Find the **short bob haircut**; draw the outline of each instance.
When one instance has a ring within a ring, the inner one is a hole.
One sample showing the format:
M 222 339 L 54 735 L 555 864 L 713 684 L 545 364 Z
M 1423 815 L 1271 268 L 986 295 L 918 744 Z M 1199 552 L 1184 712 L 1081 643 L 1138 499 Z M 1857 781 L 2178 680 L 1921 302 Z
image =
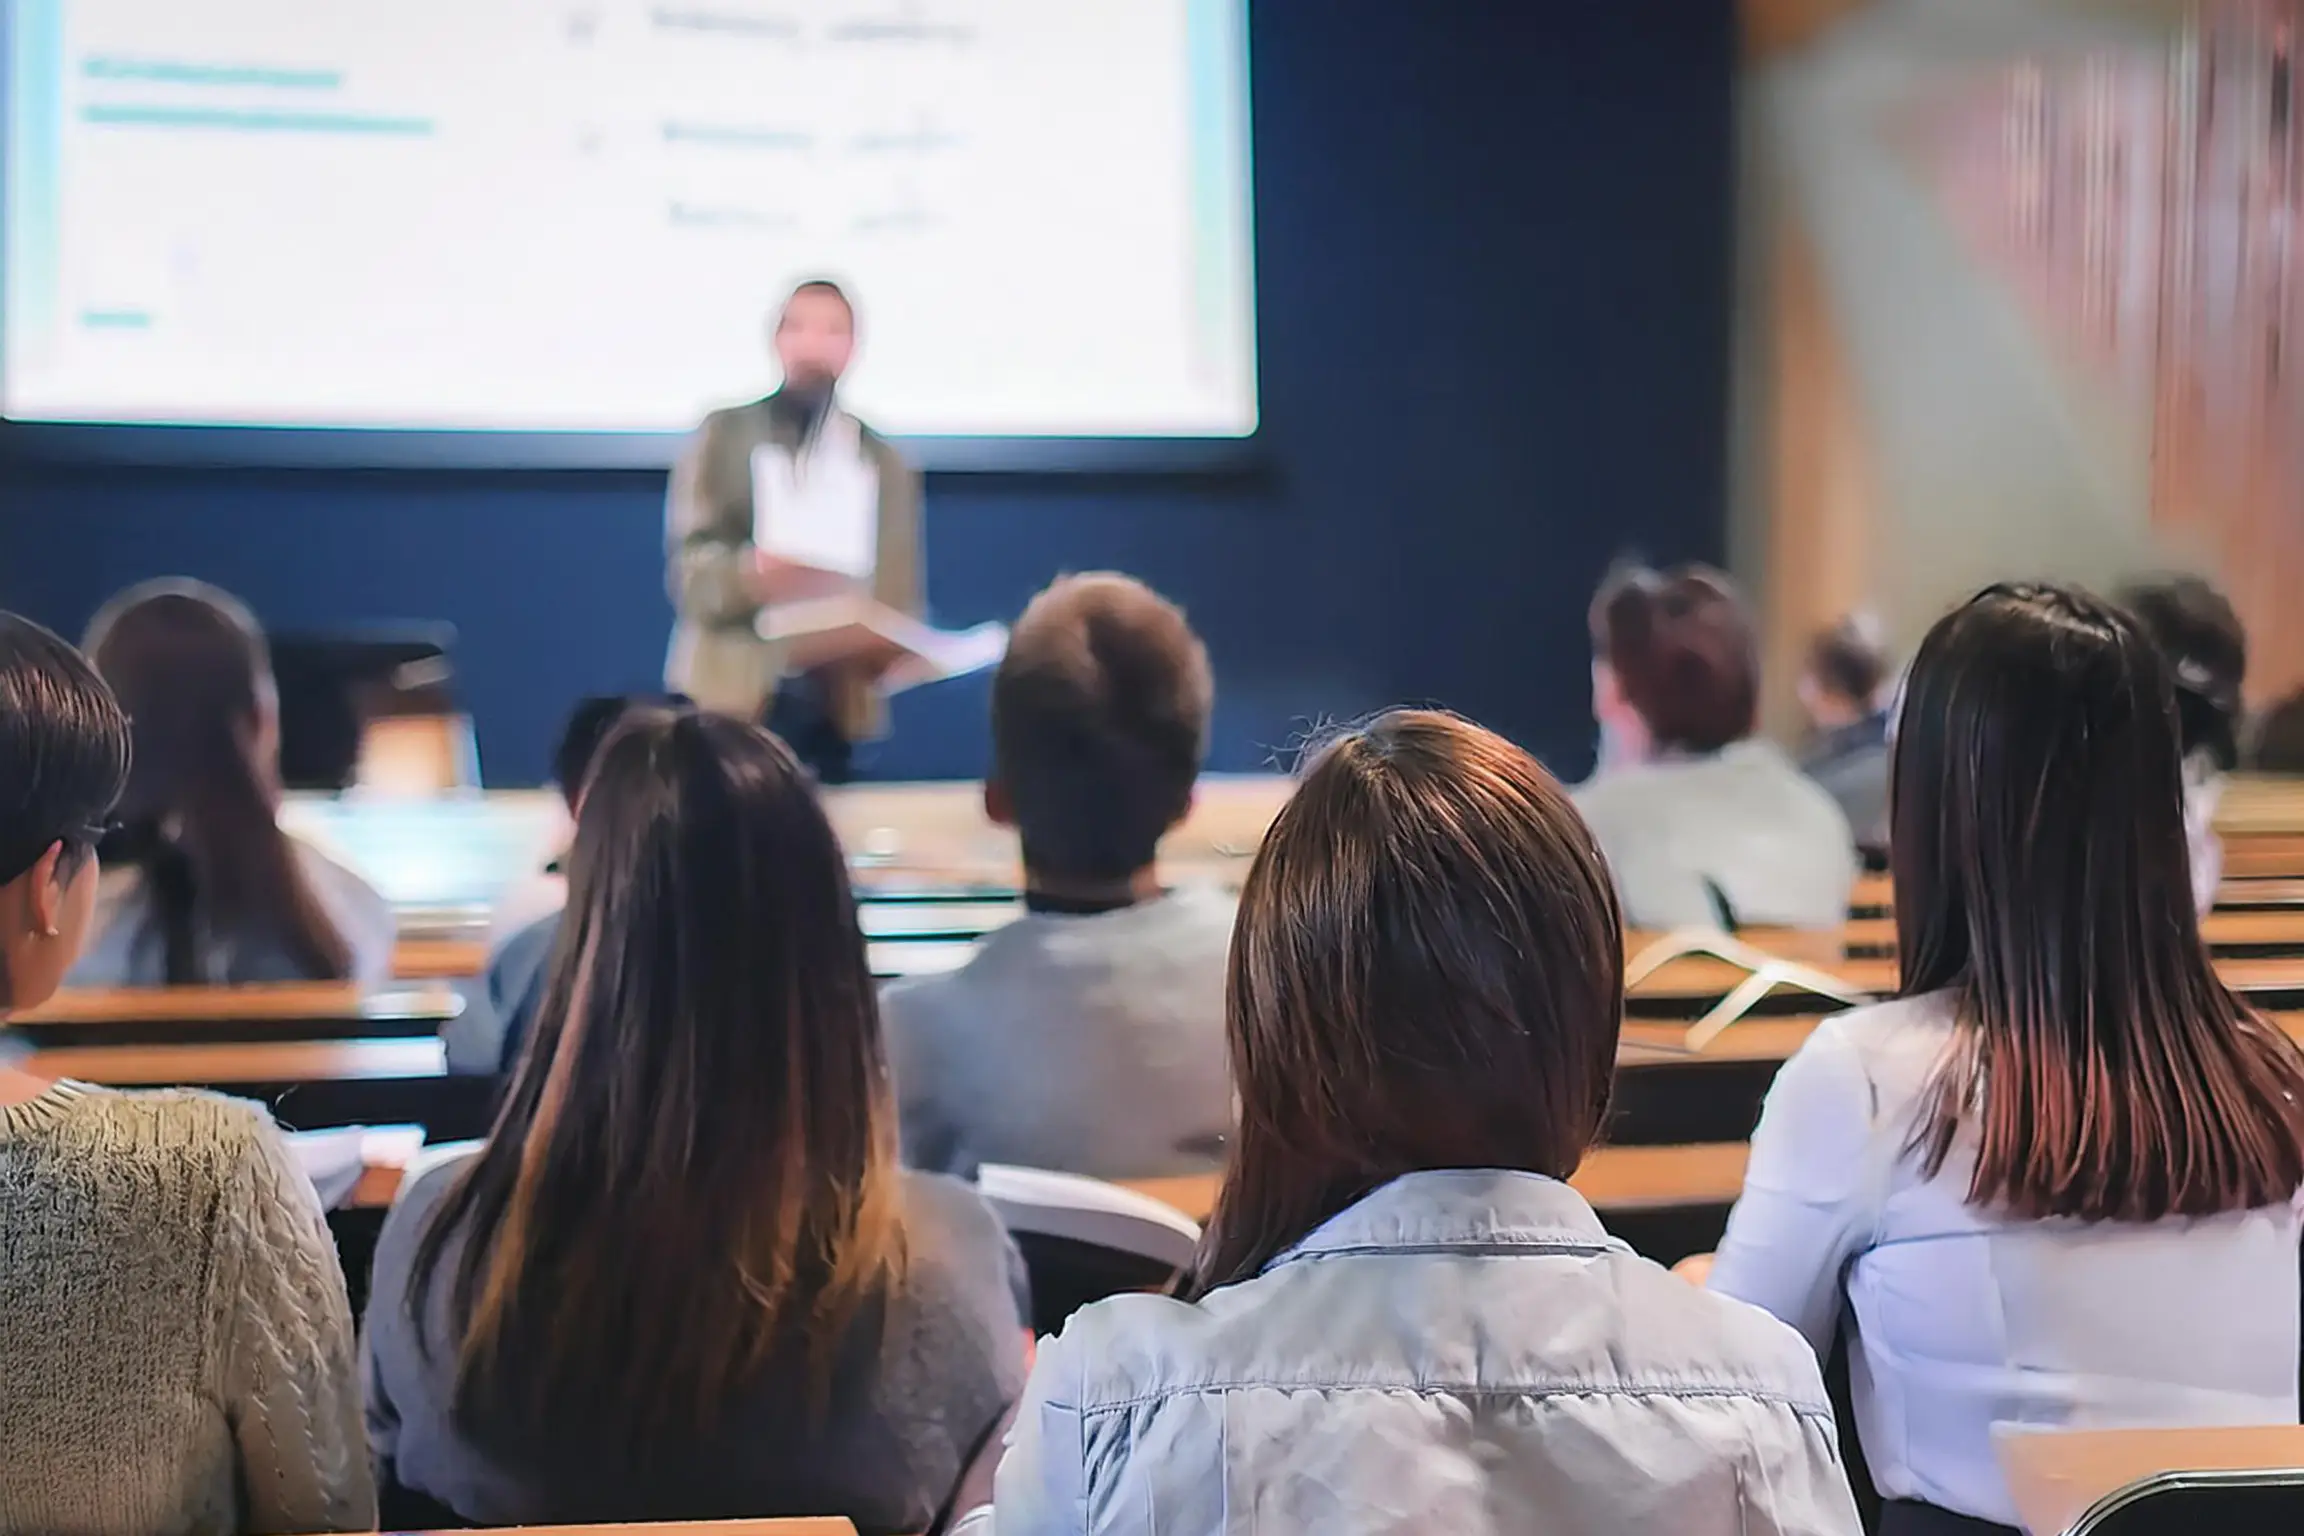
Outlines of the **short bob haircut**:
M 130 729 L 119 704 L 88 661 L 65 640 L 28 619 L 0 611 L 0 885 L 11 883 L 35 867 L 50 848 L 61 843 L 68 872 L 94 850 L 129 775 Z M 4 1003 L 4 976 L 0 976 L 0 1003 Z
M 1748 613 L 1727 576 L 1711 568 L 1690 565 L 1661 574 L 1640 566 L 1618 566 L 1595 596 L 1589 617 L 1595 655 L 1613 670 L 1625 701 L 1640 715 L 1657 749 L 1701 754 L 1713 752 L 1751 735 L 1756 727 L 1759 688 L 1756 638 Z
M 2024 1217 L 2138 1221 L 2207 1215 L 2287 1201 L 2304 1181 L 2304 1056 L 2220 983 L 2201 938 L 2189 878 L 2174 690 L 2163 654 L 2129 613 L 2077 590 L 2049 585 L 1992 586 L 1939 622 L 1922 643 L 1908 676 L 1892 760 L 1893 874 L 1904 994 L 1952 993 L 1961 1027 L 1914 1137 L 1931 1176 L 1973 1151 L 1968 1201 Z
M 1622 928 L 1613 883 L 1593 837 L 1559 784 L 1525 752 L 1482 728 L 1444 713 L 1399 710 L 1322 748 L 1271 829 L 1246 880 L 1229 960 L 1226 1016 L 1240 1120 L 1227 1178 L 1184 1295 L 1193 1296 L 1247 1278 L 1362 1196 L 1401 1175 L 1426 1169 L 1505 1168 L 1567 1178 L 1601 1131 L 1610 1103 L 1623 1000 Z

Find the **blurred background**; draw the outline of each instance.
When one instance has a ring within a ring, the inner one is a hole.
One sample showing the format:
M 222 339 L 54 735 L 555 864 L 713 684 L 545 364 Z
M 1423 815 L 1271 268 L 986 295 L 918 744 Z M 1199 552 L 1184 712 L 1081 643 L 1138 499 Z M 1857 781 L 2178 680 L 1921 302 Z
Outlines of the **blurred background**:
M 2304 508 L 2295 363 L 2286 345 L 2297 323 L 2295 40 L 2304 9 L 2290 0 L 1746 0 L 1740 82 L 1733 532 L 1736 565 L 1760 586 L 1776 679 L 1789 679 L 1800 645 L 1838 614 L 1870 607 L 1908 644 L 1944 605 L 1986 580 L 2025 571 L 2103 583 L 2163 566 L 2202 572 L 2226 587 L 2250 634 L 2250 698 L 2265 703 L 2304 682 Z

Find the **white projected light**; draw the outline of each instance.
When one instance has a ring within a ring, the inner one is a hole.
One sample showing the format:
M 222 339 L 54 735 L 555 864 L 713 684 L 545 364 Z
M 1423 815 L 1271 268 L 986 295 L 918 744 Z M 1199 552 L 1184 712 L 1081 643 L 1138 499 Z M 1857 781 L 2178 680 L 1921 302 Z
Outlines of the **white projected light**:
M 774 382 L 764 339 L 769 310 L 797 279 L 830 276 L 858 299 L 864 343 L 848 392 L 858 412 L 891 433 L 930 436 L 1226 437 L 1256 427 L 1244 0 L 126 0 L 9 0 L 0 412 L 13 421 L 569 433 L 685 431 L 708 408 L 761 394 Z

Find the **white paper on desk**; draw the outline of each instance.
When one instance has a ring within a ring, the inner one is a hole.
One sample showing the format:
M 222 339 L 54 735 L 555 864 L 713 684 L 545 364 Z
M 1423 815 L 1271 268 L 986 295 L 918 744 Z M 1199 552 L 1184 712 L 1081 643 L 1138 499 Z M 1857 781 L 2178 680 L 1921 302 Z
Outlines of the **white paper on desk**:
M 405 1168 L 422 1148 L 425 1132 L 420 1126 L 352 1127 L 286 1133 L 292 1155 L 317 1189 L 324 1209 L 334 1210 L 348 1203 L 369 1165 Z
M 364 1128 L 357 1127 L 288 1133 L 287 1140 L 296 1160 L 317 1189 L 324 1209 L 335 1209 L 348 1202 L 365 1170 L 363 1151 Z
M 756 446 L 751 460 L 754 507 L 754 545 L 759 551 L 801 565 L 868 581 L 876 565 L 879 488 L 878 469 L 865 455 L 854 419 L 837 414 L 826 422 L 813 443 L 800 453 L 776 443 Z

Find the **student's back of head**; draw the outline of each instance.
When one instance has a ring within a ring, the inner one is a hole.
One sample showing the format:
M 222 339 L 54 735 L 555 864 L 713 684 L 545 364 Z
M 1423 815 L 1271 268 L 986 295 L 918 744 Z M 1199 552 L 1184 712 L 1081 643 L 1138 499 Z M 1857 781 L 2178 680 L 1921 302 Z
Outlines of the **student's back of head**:
M 1025 915 L 986 937 L 961 969 L 892 983 L 882 1000 L 901 1099 L 905 1155 L 912 1166 L 968 1175 L 988 1161 L 1117 1179 L 1206 1172 L 1218 1159 L 1232 1120 L 1222 1044 L 1222 988 L 1233 901 L 1218 889 L 1164 888 L 1154 862 L 1159 839 L 1188 809 L 1207 736 L 1211 689 L 1206 653 L 1179 610 L 1125 576 L 1063 577 L 1030 604 L 992 688 L 996 763 L 985 794 L 991 814 L 1020 828 L 1028 879 Z
M 1749 616 L 1729 580 L 1720 572 L 1693 564 L 1662 573 L 1635 566 L 1618 567 L 1595 596 L 1590 615 L 1596 670 L 1596 701 L 1604 726 L 1635 722 L 1640 757 L 1656 753 L 1709 754 L 1753 734 L 1758 710 L 1758 648 Z
M 467 1326 L 459 1361 L 463 1403 L 477 1424 L 538 1428 L 573 1416 L 643 1446 L 706 1424 L 781 1340 L 820 1324 L 833 1333 L 902 1272 L 894 1135 L 869 972 L 839 845 L 800 767 L 777 741 L 747 724 L 695 712 L 636 716 L 600 750 L 571 857 L 569 902 L 538 1014 L 487 1146 L 432 1224 L 420 1285 L 448 1284 Z M 474 1233 L 453 1273 L 436 1273 L 443 1239 L 460 1224 Z
M 1229 1174 L 1196 1272 L 1196 1292 L 1244 1279 L 1339 1210 L 1395 1177 L 1422 1169 L 1503 1168 L 1567 1178 L 1598 1134 L 1610 1101 L 1622 1006 L 1622 934 L 1615 897 L 1601 853 L 1563 790 L 1531 757 L 1497 736 L 1446 714 L 1406 711 L 1388 714 L 1325 747 L 1271 828 L 1244 888 L 1231 956 L 1227 1022 L 1241 1119 Z
M 295 973 L 309 979 L 339 979 L 351 974 L 354 959 L 346 937 L 313 888 L 291 840 L 278 824 L 277 703 L 264 636 L 244 606 L 223 592 L 193 581 L 165 581 L 134 588 L 108 603 L 90 629 L 86 648 L 133 723 L 134 766 L 118 810 L 120 828 L 103 849 L 108 863 L 142 872 L 141 942 L 156 942 L 161 958 L 157 980 L 175 983 L 258 978 L 211 974 L 211 949 L 251 945 L 283 953 Z
M 971 1435 L 989 1423 L 1017 1376 L 1017 1311 L 998 1222 L 971 1190 L 902 1174 L 875 997 L 842 851 L 805 771 L 783 744 L 750 723 L 693 711 L 637 710 L 615 729 L 591 767 L 571 859 L 569 897 L 538 1012 L 485 1145 L 464 1165 L 418 1185 L 381 1235 L 369 1334 L 376 1393 L 402 1431 L 378 1450 L 393 1475 L 484 1525 L 835 1512 L 896 1530 L 923 1527 Z
M 55 990 L 86 937 L 95 895 L 95 850 L 129 773 L 129 731 L 119 706 L 85 659 L 62 639 L 26 619 L 0 612 L 0 1014 L 37 1005 Z
M 1160 838 L 1187 813 L 1206 744 L 1214 689 L 1204 647 L 1176 608 L 1134 580 L 1109 573 L 1062 578 L 1036 597 L 1016 625 L 991 695 L 994 766 L 987 793 L 994 818 L 1017 827 L 1028 873 L 1035 882 L 1094 889 L 1122 887 L 1151 867 Z
M 1816 730 L 1830 730 L 1860 720 L 1879 711 L 1889 672 L 1885 644 L 1878 625 L 1869 615 L 1851 614 L 1817 634 L 1810 643 L 1798 688 L 1802 706 Z
M 1756 642 L 1748 612 L 1725 575 L 1691 565 L 1662 574 L 1635 566 L 1612 570 L 1591 604 L 1594 710 L 1601 729 L 1601 756 L 1595 775 L 1577 792 L 1578 805 L 1604 847 L 1631 926 L 1645 929 L 1753 925 L 1832 930 L 1844 923 L 1857 865 L 1854 831 L 1842 806 L 1772 743 L 1754 736 L 1759 692 Z
M 2175 690 L 2181 747 L 2187 761 L 2198 760 L 2208 772 L 2227 773 L 2239 767 L 2238 745 L 2248 658 L 2245 632 L 2229 600 L 2211 583 L 2197 576 L 2176 576 L 2133 584 L 2122 591 L 2119 599 L 2166 658 Z
M 1895 904 L 1905 993 L 1952 992 L 1963 1027 L 1960 1049 L 1938 1077 L 1923 1137 L 1931 1170 L 1942 1167 L 1959 1137 L 1976 1138 L 1971 1200 L 2025 1216 L 2146 1221 L 2170 1215 L 2196 1216 L 2286 1201 L 2304 1179 L 2304 1063 L 2283 1035 L 2239 1002 L 2215 976 L 2192 905 L 2171 899 L 2189 883 L 2179 722 L 2171 668 L 2147 632 L 2123 610 L 2070 588 L 2018 585 L 1992 587 L 1939 623 L 1920 647 L 1907 680 L 1893 762 Z

